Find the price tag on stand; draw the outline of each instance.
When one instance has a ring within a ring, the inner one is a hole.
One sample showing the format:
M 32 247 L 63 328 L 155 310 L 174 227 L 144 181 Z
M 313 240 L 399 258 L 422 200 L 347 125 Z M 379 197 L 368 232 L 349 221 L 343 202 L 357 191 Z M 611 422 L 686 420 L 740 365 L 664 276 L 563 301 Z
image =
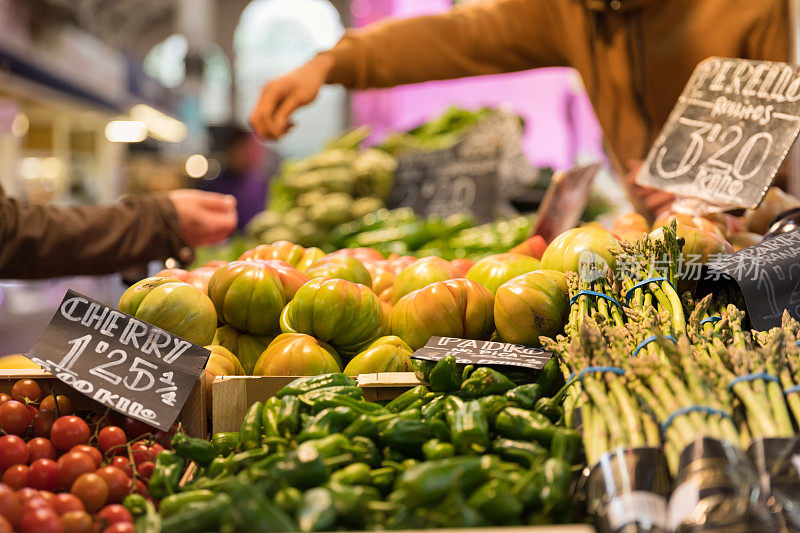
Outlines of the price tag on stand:
M 563 232 L 576 227 L 587 204 L 592 182 L 603 165 L 596 163 L 590 165 L 577 167 L 565 172 L 556 173 L 548 187 L 541 205 L 537 212 L 536 222 L 530 236 L 539 235 L 548 243 Z
M 417 350 L 412 354 L 412 358 L 430 361 L 437 361 L 451 353 L 455 356 L 457 363 L 487 366 L 513 366 L 541 370 L 553 355 L 549 352 L 537 348 L 516 344 L 488 341 L 434 336 L 429 339 L 425 346 Z
M 733 254 L 723 256 L 706 264 L 706 270 L 701 290 L 710 291 L 715 283 L 735 281 L 744 297 L 747 308 L 747 314 L 753 326 L 760 331 L 780 326 L 784 309 L 788 311 L 794 318 L 800 320 L 800 228 L 769 239 L 741 250 Z
M 203 370 L 210 354 L 208 350 L 69 289 L 47 328 L 27 356 L 66 384 L 96 401 L 121 413 L 161 429 L 166 429 L 174 422 Z
M 700 211 L 715 211 L 754 207 L 760 203 L 800 131 L 800 67 L 778 62 L 712 57 L 697 66 L 655 143 L 649 152 L 636 181 L 640 185 L 659 188 L 673 193 L 684 203 Z

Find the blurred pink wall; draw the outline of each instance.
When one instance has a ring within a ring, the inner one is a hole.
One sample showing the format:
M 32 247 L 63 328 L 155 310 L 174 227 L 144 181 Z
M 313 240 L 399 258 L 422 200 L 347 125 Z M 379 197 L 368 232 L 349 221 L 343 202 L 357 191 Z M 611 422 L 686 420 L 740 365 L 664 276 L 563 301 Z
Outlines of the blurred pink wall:
M 534 166 L 564 169 L 571 167 L 576 160 L 582 162 L 603 159 L 601 143 L 602 134 L 589 101 L 573 70 L 566 68 L 550 68 L 508 74 L 447 81 L 431 82 L 388 89 L 360 91 L 353 95 L 352 118 L 355 125 L 366 124 L 372 126 L 375 139 L 379 139 L 389 132 L 413 127 L 441 113 L 451 104 L 469 108 L 506 105 L 526 120 L 526 129 L 523 141 L 526 154 Z M 354 26 L 363 26 L 387 16 L 404 17 L 444 11 L 450 8 L 449 0 L 352 0 L 351 7 Z

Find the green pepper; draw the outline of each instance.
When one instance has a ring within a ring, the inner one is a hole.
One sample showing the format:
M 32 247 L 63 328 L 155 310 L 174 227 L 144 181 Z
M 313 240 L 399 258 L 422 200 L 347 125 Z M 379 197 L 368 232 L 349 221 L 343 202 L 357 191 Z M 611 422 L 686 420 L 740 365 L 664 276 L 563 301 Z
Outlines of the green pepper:
M 465 403 L 455 396 L 448 398 L 446 414 L 447 421 L 450 427 L 450 439 L 454 445 L 457 453 L 462 454 L 481 453 L 485 452 L 489 445 L 488 421 L 478 401 L 474 400 Z
M 313 447 L 324 459 L 335 457 L 349 452 L 351 447 L 351 442 L 345 436 L 340 433 L 335 433 L 322 438 L 307 440 L 302 444 Z
M 498 438 L 492 444 L 492 451 L 506 461 L 512 461 L 530 469 L 537 465 L 542 463 L 548 456 L 548 450 L 535 442 L 514 440 L 503 438 Z
M 441 500 L 449 493 L 455 490 L 469 493 L 477 487 L 487 481 L 493 464 L 491 457 L 463 456 L 424 462 L 402 473 L 396 483 L 394 493 L 390 496 L 390 500 L 399 502 L 409 508 L 415 508 L 436 503 Z
M 353 378 L 341 373 L 332 373 L 314 376 L 301 377 L 294 380 L 278 391 L 276 395 L 279 399 L 285 396 L 299 396 L 318 389 L 345 386 L 351 387 L 357 384 Z
M 171 446 L 173 450 L 184 458 L 195 461 L 198 465 L 203 467 L 208 466 L 217 454 L 211 442 L 203 439 L 193 438 L 189 437 L 182 433 L 176 433 L 171 440 Z
M 533 468 L 524 473 L 522 477 L 516 481 L 512 490 L 517 498 L 527 510 L 541 505 L 541 491 L 544 484 L 544 476 L 541 468 Z
M 449 441 L 450 439 L 451 431 L 449 426 L 445 420 L 441 417 L 437 417 L 430 420 L 425 421 L 431 432 L 432 438 L 437 438 L 443 441 Z
M 332 496 L 337 515 L 343 519 L 351 528 L 356 527 L 361 528 L 366 522 L 367 515 L 366 511 L 370 502 L 381 500 L 381 494 L 376 488 L 369 486 L 343 484 L 331 481 L 326 486 Z
M 412 369 L 419 381 L 425 385 L 429 385 L 430 379 L 430 373 L 435 364 L 433 361 L 422 360 L 418 359 L 412 359 Z
M 363 400 L 359 400 L 344 396 L 338 395 L 331 395 L 318 398 L 312 407 L 312 413 L 317 414 L 321 411 L 327 408 L 342 407 L 347 407 L 360 414 L 365 415 L 385 414 L 386 410 L 380 404 Z
M 428 393 L 428 389 L 421 385 L 420 385 L 406 391 L 386 405 L 385 408 L 390 412 L 397 413 L 403 411 L 409 407 L 409 406 Z
M 222 518 L 230 508 L 232 498 L 227 494 L 222 493 L 217 495 L 214 499 L 209 501 L 195 502 L 185 505 L 181 511 L 162 521 L 162 533 L 199 533 L 217 530 Z
M 238 471 L 262 460 L 274 453 L 268 448 L 259 447 L 261 448 L 256 448 L 237 453 L 231 456 L 230 463 L 234 474 Z
M 348 397 L 356 399 L 363 399 L 363 391 L 360 387 L 354 386 L 334 386 L 325 388 L 313 390 L 299 396 L 298 397 L 303 404 L 313 407 L 318 399 L 334 396 L 339 396 Z
M 289 515 L 294 515 L 299 507 L 302 500 L 302 492 L 294 487 L 287 486 L 277 492 L 274 497 L 274 503 Z
M 161 516 L 151 501 L 144 500 L 144 512 L 135 518 L 135 531 L 139 533 L 161 533 L 162 529 L 162 523 Z
M 515 387 L 514 383 L 504 375 L 497 371 L 487 367 L 480 367 L 473 372 L 466 380 L 462 382 L 460 390 L 460 395 L 467 398 L 476 398 L 489 395 L 498 394 L 503 394 L 507 391 Z
M 484 396 L 475 400 L 478 402 L 488 421 L 493 424 L 497 414 L 510 404 L 510 400 L 504 395 L 491 395 L 487 396 Z
M 342 431 L 344 435 L 351 438 L 357 436 L 367 437 L 373 439 L 377 438 L 379 433 L 380 427 L 397 416 L 393 414 L 385 415 L 371 415 L 361 414 Z
M 432 391 L 437 392 L 450 392 L 458 390 L 461 385 L 461 374 L 459 371 L 454 353 L 448 353 L 441 359 L 436 364 L 430 372 L 430 386 Z
M 312 439 L 316 439 L 325 437 L 331 434 L 340 432 L 356 419 L 357 413 L 348 407 L 341 406 L 333 408 L 327 408 L 321 411 L 311 419 L 310 423 L 303 428 L 297 436 L 297 440 L 301 442 Z
M 158 500 L 176 492 L 185 467 L 185 459 L 174 451 L 166 450 L 161 452 L 156 456 L 154 469 L 149 482 L 149 494 Z
M 370 472 L 371 474 L 371 469 L 369 465 L 363 462 L 356 462 L 358 463 L 353 463 L 331 474 L 330 478 L 330 482 L 345 485 L 362 485 L 369 484 L 371 481 Z
M 559 364 L 558 358 L 556 356 L 552 356 L 542 369 L 534 382 L 540 386 L 541 394 L 548 396 L 552 394 L 562 378 L 561 370 Z
M 278 437 L 282 436 L 278 429 L 278 420 L 279 412 L 282 408 L 282 400 L 276 397 L 272 397 L 265 400 L 262 412 L 261 432 L 262 436 L 261 442 L 263 443 L 264 438 Z
M 241 447 L 244 450 L 249 450 L 261 446 L 262 430 L 262 423 L 263 404 L 260 402 L 256 402 L 246 411 L 239 433 L 240 433 Z
M 447 397 L 446 395 L 439 395 L 420 408 L 423 419 L 428 420 L 440 415 L 444 414 Z
M 240 444 L 240 437 L 239 432 L 222 432 L 220 433 L 215 433 L 212 437 L 212 445 L 215 451 L 218 456 L 225 456 L 236 450 Z
M 284 459 L 274 465 L 274 470 L 278 478 L 282 478 L 287 483 L 292 486 L 302 489 L 306 489 L 320 485 L 326 481 L 328 476 L 323 458 L 317 449 L 306 444 L 302 444 L 297 448 L 289 452 Z
M 264 492 L 260 486 L 250 483 L 241 483 L 234 487 L 231 493 L 233 503 L 230 515 L 230 520 L 238 531 L 259 531 L 282 532 L 297 531 L 297 526 L 285 512 L 269 498 L 265 496 Z
M 558 422 L 564 415 L 564 410 L 560 398 L 553 397 L 555 398 L 540 398 L 536 403 L 534 407 L 535 411 L 542 414 L 554 423 Z
M 382 459 L 382 455 L 379 449 L 371 439 L 361 436 L 356 436 L 351 439 L 351 443 L 349 450 L 358 458 L 373 468 L 378 466 Z
M 442 442 L 438 439 L 431 439 L 422 446 L 422 450 L 426 460 L 431 460 L 442 459 L 455 456 L 455 447 L 450 442 Z
M 498 479 L 491 479 L 476 489 L 467 500 L 467 505 L 475 509 L 495 525 L 509 525 L 519 523 L 523 509 L 523 505 L 514 493 L 511 486 L 505 481 Z
M 295 396 L 285 396 L 281 401 L 281 406 L 278 411 L 277 422 L 277 426 L 279 434 L 288 438 L 296 434 L 300 427 L 300 400 Z
M 540 413 L 533 411 L 529 411 L 514 407 L 508 407 L 499 413 L 495 421 L 495 428 L 498 434 L 506 438 L 524 440 L 534 440 L 546 446 L 550 446 L 556 428 L 550 420 Z
M 235 472 L 232 463 L 234 454 L 231 453 L 225 456 L 218 456 L 214 458 L 204 472 L 207 477 L 216 477 L 223 474 L 231 474 Z
M 337 517 L 337 513 L 332 494 L 330 490 L 324 487 L 318 487 L 305 491 L 297 513 L 297 521 L 300 531 L 306 532 L 315 531 L 323 531 L 331 529 L 335 522 Z
M 545 509 L 553 509 L 565 505 L 569 500 L 569 493 L 572 477 L 572 473 L 570 465 L 566 462 L 557 458 L 550 458 L 545 461 L 543 468 L 544 482 L 540 495 L 541 502 Z
M 461 377 L 462 383 L 468 379 L 474 371 L 475 369 L 474 365 L 466 365 L 462 370 L 462 371 Z
M 370 474 L 371 481 L 370 484 L 385 493 L 392 488 L 397 476 L 397 471 L 391 467 L 382 467 L 373 469 Z
M 575 463 L 582 444 L 581 434 L 576 431 L 571 429 L 561 427 L 557 427 L 554 433 L 551 444 L 551 456 L 562 460 L 570 464 Z
M 135 518 L 146 513 L 146 504 L 147 500 L 141 494 L 135 493 L 131 493 L 126 495 L 122 503 L 122 504 Z
M 421 447 L 427 441 L 434 436 L 430 427 L 425 423 L 419 420 L 400 418 L 395 418 L 384 427 L 380 432 L 380 441 L 382 445 L 410 456 L 422 457 Z
M 208 490 L 191 490 L 186 492 L 182 492 L 170 495 L 160 501 L 159 507 L 159 511 L 164 519 L 180 511 L 186 505 L 193 502 L 211 501 L 216 496 L 215 492 Z
M 526 384 L 520 385 L 506 392 L 505 397 L 510 401 L 516 403 L 518 407 L 525 409 L 532 410 L 536 402 L 541 396 L 541 386 L 536 383 Z

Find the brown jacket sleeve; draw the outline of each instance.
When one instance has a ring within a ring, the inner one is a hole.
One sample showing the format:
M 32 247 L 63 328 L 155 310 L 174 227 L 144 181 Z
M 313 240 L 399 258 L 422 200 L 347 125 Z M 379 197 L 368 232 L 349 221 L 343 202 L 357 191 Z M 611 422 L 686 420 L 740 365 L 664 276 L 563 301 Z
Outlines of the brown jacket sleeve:
M 497 0 L 455 8 L 448 13 L 397 20 L 389 19 L 358 30 L 348 30 L 336 46 L 321 54 L 333 56 L 335 65 L 328 78 L 328 83 L 340 83 L 350 88 L 383 87 L 434 80 L 517 71 L 540 67 L 566 65 L 567 62 L 560 49 L 557 37 L 560 25 L 552 0 Z
M 125 198 L 114 206 L 80 207 L 59 207 L 26 204 L 7 197 L 0 187 L 0 279 L 30 279 L 72 275 L 90 275 L 111 273 L 152 260 L 176 256 L 186 244 L 179 235 L 177 215 L 171 202 L 165 195 L 155 195 Z

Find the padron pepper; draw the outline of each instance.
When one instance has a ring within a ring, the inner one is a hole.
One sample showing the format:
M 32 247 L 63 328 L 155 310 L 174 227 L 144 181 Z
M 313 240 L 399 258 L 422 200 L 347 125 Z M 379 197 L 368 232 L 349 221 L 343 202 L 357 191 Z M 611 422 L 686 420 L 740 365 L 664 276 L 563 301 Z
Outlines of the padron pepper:
M 168 450 L 164 450 L 157 455 L 155 461 L 154 469 L 150 479 L 148 488 L 151 496 L 157 499 L 163 498 L 178 491 L 179 483 L 185 467 L 185 461 L 183 457 L 175 452 Z
M 435 392 L 452 392 L 458 390 L 461 385 L 461 373 L 458 368 L 457 362 L 454 354 L 448 353 L 441 359 L 436 364 L 430 372 L 429 378 L 431 390 Z
M 289 438 L 298 432 L 300 427 L 300 400 L 295 396 L 285 396 L 281 401 L 281 405 L 278 410 L 277 423 L 277 428 L 280 435 Z
M 173 450 L 183 457 L 190 460 L 195 461 L 198 465 L 203 467 L 208 466 L 217 454 L 211 442 L 203 439 L 189 437 L 182 433 L 176 433 L 171 440 L 171 446 Z
M 351 439 L 351 443 L 349 449 L 355 457 L 366 463 L 373 468 L 378 466 L 382 459 L 382 454 L 374 442 L 369 438 L 361 436 L 356 436 Z
M 549 398 L 540 398 L 536 403 L 534 407 L 535 411 L 545 416 L 554 423 L 558 422 L 564 415 L 564 410 L 561 404 L 561 399 L 558 394 L 557 397 Z
M 444 415 L 445 407 L 448 396 L 444 395 L 439 395 L 423 406 L 420 409 L 423 419 L 428 420 L 440 415 Z
M 452 457 L 455 455 L 455 449 L 452 443 L 447 442 L 443 442 L 438 439 L 431 439 L 422 446 L 422 450 L 426 460 L 434 460 Z
M 380 404 L 363 400 L 359 400 L 344 396 L 338 395 L 332 395 L 328 396 L 321 396 L 311 407 L 312 414 L 317 414 L 324 409 L 334 407 L 347 407 L 360 414 L 372 415 L 383 414 L 387 412 Z
M 536 379 L 535 383 L 539 385 L 542 395 L 548 396 L 552 394 L 562 378 L 562 375 L 557 356 L 552 356 L 542 369 Z
M 305 492 L 297 512 L 297 521 L 300 531 L 306 532 L 317 531 L 325 531 L 331 529 L 336 522 L 337 512 L 334 502 L 333 495 L 329 489 L 324 487 L 316 487 Z
M 353 387 L 357 385 L 356 381 L 352 378 L 342 373 L 331 373 L 316 376 L 300 377 L 292 381 L 277 392 L 276 397 L 281 398 L 288 396 L 298 396 L 318 389 L 339 387 L 344 386 L 349 387 Z
M 510 439 L 529 440 L 534 440 L 546 446 L 550 446 L 554 434 L 557 429 L 549 419 L 540 413 L 514 407 L 507 407 L 500 412 L 495 421 L 495 428 L 498 434 Z
M 319 451 L 311 445 L 303 444 L 297 448 L 287 453 L 286 457 L 275 465 L 273 469 L 278 478 L 282 478 L 286 483 L 299 489 L 306 489 L 320 485 L 326 481 L 328 477 L 324 461 Z
M 146 501 L 145 497 L 138 493 L 131 493 L 126 495 L 122 503 L 122 504 L 135 518 L 146 513 Z
M 288 486 L 279 490 L 274 497 L 274 503 L 289 515 L 294 515 L 296 512 L 302 500 L 303 493 L 295 487 Z
M 498 438 L 493 441 L 492 446 L 492 452 L 498 455 L 501 459 L 519 464 L 529 469 L 542 463 L 548 456 L 548 450 L 536 442 L 516 440 L 504 438 Z
M 546 511 L 547 510 L 558 508 L 566 504 L 569 500 L 569 492 L 572 476 L 571 466 L 566 462 L 557 458 L 550 458 L 545 461 L 543 468 L 544 482 L 540 495 L 540 500 Z
M 489 456 L 464 456 L 424 462 L 402 473 L 395 484 L 395 490 L 389 498 L 411 509 L 436 503 L 443 499 L 448 494 L 455 490 L 459 490 L 465 493 L 469 493 L 488 479 L 494 462 Z
M 504 395 L 490 395 L 481 397 L 476 400 L 484 413 L 488 421 L 493 424 L 498 413 L 511 404 L 511 401 Z
M 159 504 L 159 511 L 164 519 L 179 512 L 189 503 L 198 502 L 209 501 L 215 498 L 216 493 L 210 490 L 190 490 L 185 492 L 181 492 L 167 496 Z
M 299 396 L 298 397 L 303 404 L 313 407 L 318 399 L 334 396 L 342 396 L 357 399 L 363 399 L 363 390 L 359 387 L 354 385 L 352 386 L 335 386 L 313 390 Z
M 236 450 L 240 444 L 240 439 L 239 432 L 221 432 L 219 433 L 215 433 L 212 437 L 211 443 L 215 451 L 218 456 L 225 456 Z
M 184 506 L 181 511 L 163 520 L 161 532 L 166 533 L 200 533 L 210 531 L 216 531 L 223 517 L 229 509 L 231 504 L 231 498 L 228 494 L 222 493 L 215 496 L 214 500 L 193 502 Z
M 341 407 L 327 408 L 321 411 L 311 419 L 310 423 L 301 430 L 297 437 L 298 441 L 301 442 L 312 439 L 322 438 L 332 434 L 340 432 L 356 419 L 358 414 L 349 407 L 339 406 Z
M 509 525 L 519 523 L 523 508 L 522 504 L 515 494 L 507 481 L 495 478 L 488 481 L 476 489 L 467 500 L 467 505 L 475 509 L 495 525 Z
M 287 514 L 267 496 L 275 496 L 269 491 L 264 491 L 263 487 L 249 483 L 243 483 L 234 487 L 231 493 L 233 500 L 230 516 L 230 520 L 238 531 L 251 531 L 288 532 L 297 530 L 297 526 Z
M 478 401 L 474 400 L 466 402 L 452 395 L 447 401 L 446 417 L 450 428 L 450 438 L 458 454 L 484 453 L 489 445 L 489 431 L 487 418 Z
M 551 444 L 551 456 L 564 461 L 569 464 L 574 464 L 580 451 L 582 445 L 582 441 L 580 433 L 569 428 L 557 427 L 554 433 Z
M 460 390 L 460 395 L 466 398 L 477 398 L 483 396 L 498 394 L 503 394 L 507 391 L 515 387 L 514 383 L 504 375 L 491 368 L 485 367 L 480 367 L 473 372 L 467 379 L 462 382 Z
M 422 457 L 421 447 L 427 441 L 434 436 L 432 431 L 428 424 L 416 419 L 396 418 L 386 425 L 380 432 L 380 441 L 382 445 L 410 456 Z
M 278 422 L 279 412 L 282 407 L 282 400 L 276 397 L 271 397 L 266 400 L 262 410 L 261 431 L 263 444 L 263 438 L 280 437 L 281 435 L 278 428 Z
M 533 409 L 536 402 L 541 396 L 541 387 L 538 383 L 522 384 L 505 392 L 505 397 L 510 401 L 514 402 L 518 407 L 529 410 Z
M 332 496 L 337 515 L 343 519 L 350 528 L 357 528 L 362 529 L 366 521 L 368 507 L 370 503 L 381 499 L 381 494 L 375 487 L 360 485 L 350 485 L 338 483 L 332 480 L 326 486 Z
M 404 411 L 412 404 L 423 397 L 428 393 L 428 389 L 421 385 L 420 385 L 406 391 L 386 405 L 385 408 L 390 412 L 396 413 Z
M 240 435 L 241 445 L 242 450 L 250 450 L 261 446 L 262 432 L 262 424 L 263 404 L 260 402 L 256 402 L 250 406 L 245 415 L 239 431 Z
M 340 433 L 335 433 L 321 438 L 308 440 L 303 443 L 306 446 L 311 446 L 321 455 L 323 459 L 327 459 L 345 454 L 349 452 L 352 445 L 350 441 L 345 436 Z
M 344 485 L 368 485 L 371 481 L 370 472 L 371 474 L 371 469 L 369 465 L 363 462 L 357 462 L 349 465 L 332 473 L 329 479 L 331 483 L 338 483 Z

